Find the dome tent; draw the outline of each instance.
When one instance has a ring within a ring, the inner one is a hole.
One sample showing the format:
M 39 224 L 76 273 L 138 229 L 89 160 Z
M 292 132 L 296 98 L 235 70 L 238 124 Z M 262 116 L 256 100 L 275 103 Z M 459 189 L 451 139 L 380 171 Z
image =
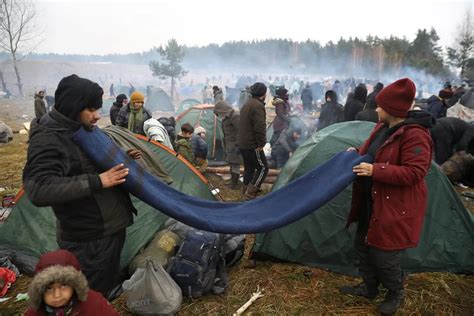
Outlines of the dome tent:
M 37 260 L 42 253 L 57 249 L 56 236 L 56 219 L 51 207 L 38 207 L 32 204 L 24 192 L 20 190 L 15 199 L 16 203 L 6 221 L 1 225 L 0 234 L 0 256 L 6 256 L 11 257 L 21 270 L 31 273 Z M 177 157 L 176 153 L 163 145 L 153 141 L 147 141 L 146 137 L 139 135 L 135 136 L 155 154 L 159 157 L 162 164 L 173 180 L 172 187 L 187 194 L 211 200 L 216 200 L 210 191 L 205 178 L 182 157 Z M 134 224 L 127 228 L 127 235 L 121 258 L 121 266 L 126 267 L 138 252 L 144 246 L 152 239 L 156 232 L 163 228 L 168 217 L 145 203 L 132 196 L 132 201 L 138 212 L 134 219 Z
M 206 142 L 208 145 L 208 160 L 220 161 L 224 161 L 223 135 L 221 119 L 214 114 L 214 105 L 206 104 L 199 104 L 201 105 L 194 106 L 181 114 L 176 119 L 176 130 L 179 134 L 182 124 L 188 123 L 195 127 L 200 126 L 204 127 L 206 131 Z
M 311 266 L 315 266 L 339 273 L 357 275 L 358 260 L 354 247 L 355 224 L 347 231 L 345 227 L 351 201 L 351 185 L 316 212 L 286 227 L 263 234 L 258 234 L 253 249 L 254 258 L 266 258 L 270 257 Z M 429 203 L 419 244 L 417 248 L 408 249 L 404 255 L 402 265 L 407 272 L 446 271 L 460 273 L 474 273 L 474 225 L 472 216 L 462 203 L 451 184 L 433 162 L 427 178 L 429 196 Z M 351 146 L 359 146 L 367 138 L 374 127 L 374 123 L 356 121 L 336 124 L 316 133 L 300 146 L 284 167 L 273 188 L 277 190 L 294 179 L 301 176 L 316 166 L 321 164 L 337 153 Z
M 202 104 L 201 103 L 201 102 L 195 99 L 184 99 L 180 104 L 176 112 L 178 115 L 182 113 L 192 107 L 196 105 Z
M 165 91 L 160 88 L 152 87 L 149 89 L 149 93 L 145 101 L 145 108 L 151 111 L 170 112 L 175 112 L 175 108 L 173 103 L 171 99 Z

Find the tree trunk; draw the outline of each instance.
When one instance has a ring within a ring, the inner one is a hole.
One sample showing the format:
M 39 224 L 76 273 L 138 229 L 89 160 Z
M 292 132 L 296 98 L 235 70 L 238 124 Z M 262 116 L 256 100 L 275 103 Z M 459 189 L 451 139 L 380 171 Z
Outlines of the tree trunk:
M 7 89 L 5 80 L 4 79 L 4 75 L 2 70 L 0 70 L 0 80 L 2 85 L 2 89 L 6 94 Z
M 13 65 L 17 79 L 17 84 L 20 96 L 23 96 L 23 85 L 21 81 L 20 73 L 19 72 L 17 63 L 16 54 L 12 54 Z
M 171 77 L 171 99 L 174 103 L 174 91 L 175 81 L 174 77 Z

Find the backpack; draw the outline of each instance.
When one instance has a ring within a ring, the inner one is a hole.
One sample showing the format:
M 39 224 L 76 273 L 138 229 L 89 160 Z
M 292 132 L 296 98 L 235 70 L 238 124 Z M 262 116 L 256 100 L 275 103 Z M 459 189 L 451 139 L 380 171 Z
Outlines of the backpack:
M 176 255 L 170 261 L 168 268 L 168 272 L 175 281 L 180 287 L 184 296 L 195 298 L 201 297 L 211 291 L 215 294 L 222 294 L 227 286 L 227 274 L 223 255 L 224 237 L 219 234 L 192 229 L 187 232 L 181 245 Z

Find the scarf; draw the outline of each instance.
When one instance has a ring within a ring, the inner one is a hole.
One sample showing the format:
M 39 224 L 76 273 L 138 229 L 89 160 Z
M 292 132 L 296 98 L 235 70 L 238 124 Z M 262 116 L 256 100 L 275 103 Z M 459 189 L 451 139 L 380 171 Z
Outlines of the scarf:
M 131 107 L 130 108 L 130 112 L 128 124 L 128 130 L 132 131 L 130 132 L 135 132 L 135 130 L 136 126 L 142 122 L 143 118 L 143 107 L 142 107 L 139 109 L 135 109 Z

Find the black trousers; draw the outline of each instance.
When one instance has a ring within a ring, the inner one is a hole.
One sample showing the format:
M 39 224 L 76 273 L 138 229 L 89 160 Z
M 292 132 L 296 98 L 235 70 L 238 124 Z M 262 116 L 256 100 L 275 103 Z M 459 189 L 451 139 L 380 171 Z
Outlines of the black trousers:
M 81 266 L 82 271 L 88 280 L 89 287 L 101 293 L 106 297 L 111 290 L 119 284 L 120 280 L 120 255 L 125 242 L 126 233 L 124 229 L 117 233 L 99 240 L 82 242 L 68 241 L 59 241 L 59 247 L 70 251 L 76 256 Z
M 269 170 L 267 160 L 263 151 L 264 150 L 248 149 L 241 149 L 240 151 L 243 159 L 244 167 L 244 185 L 248 185 L 250 184 L 259 188 L 263 182 Z
M 387 251 L 372 247 L 366 244 L 365 240 L 367 233 L 364 227 L 358 228 L 355 243 L 355 247 L 357 251 L 359 259 L 359 273 L 365 283 L 372 288 L 376 288 L 381 284 L 388 290 L 397 292 L 403 290 L 403 284 L 404 274 L 401 265 L 401 258 L 404 251 Z

